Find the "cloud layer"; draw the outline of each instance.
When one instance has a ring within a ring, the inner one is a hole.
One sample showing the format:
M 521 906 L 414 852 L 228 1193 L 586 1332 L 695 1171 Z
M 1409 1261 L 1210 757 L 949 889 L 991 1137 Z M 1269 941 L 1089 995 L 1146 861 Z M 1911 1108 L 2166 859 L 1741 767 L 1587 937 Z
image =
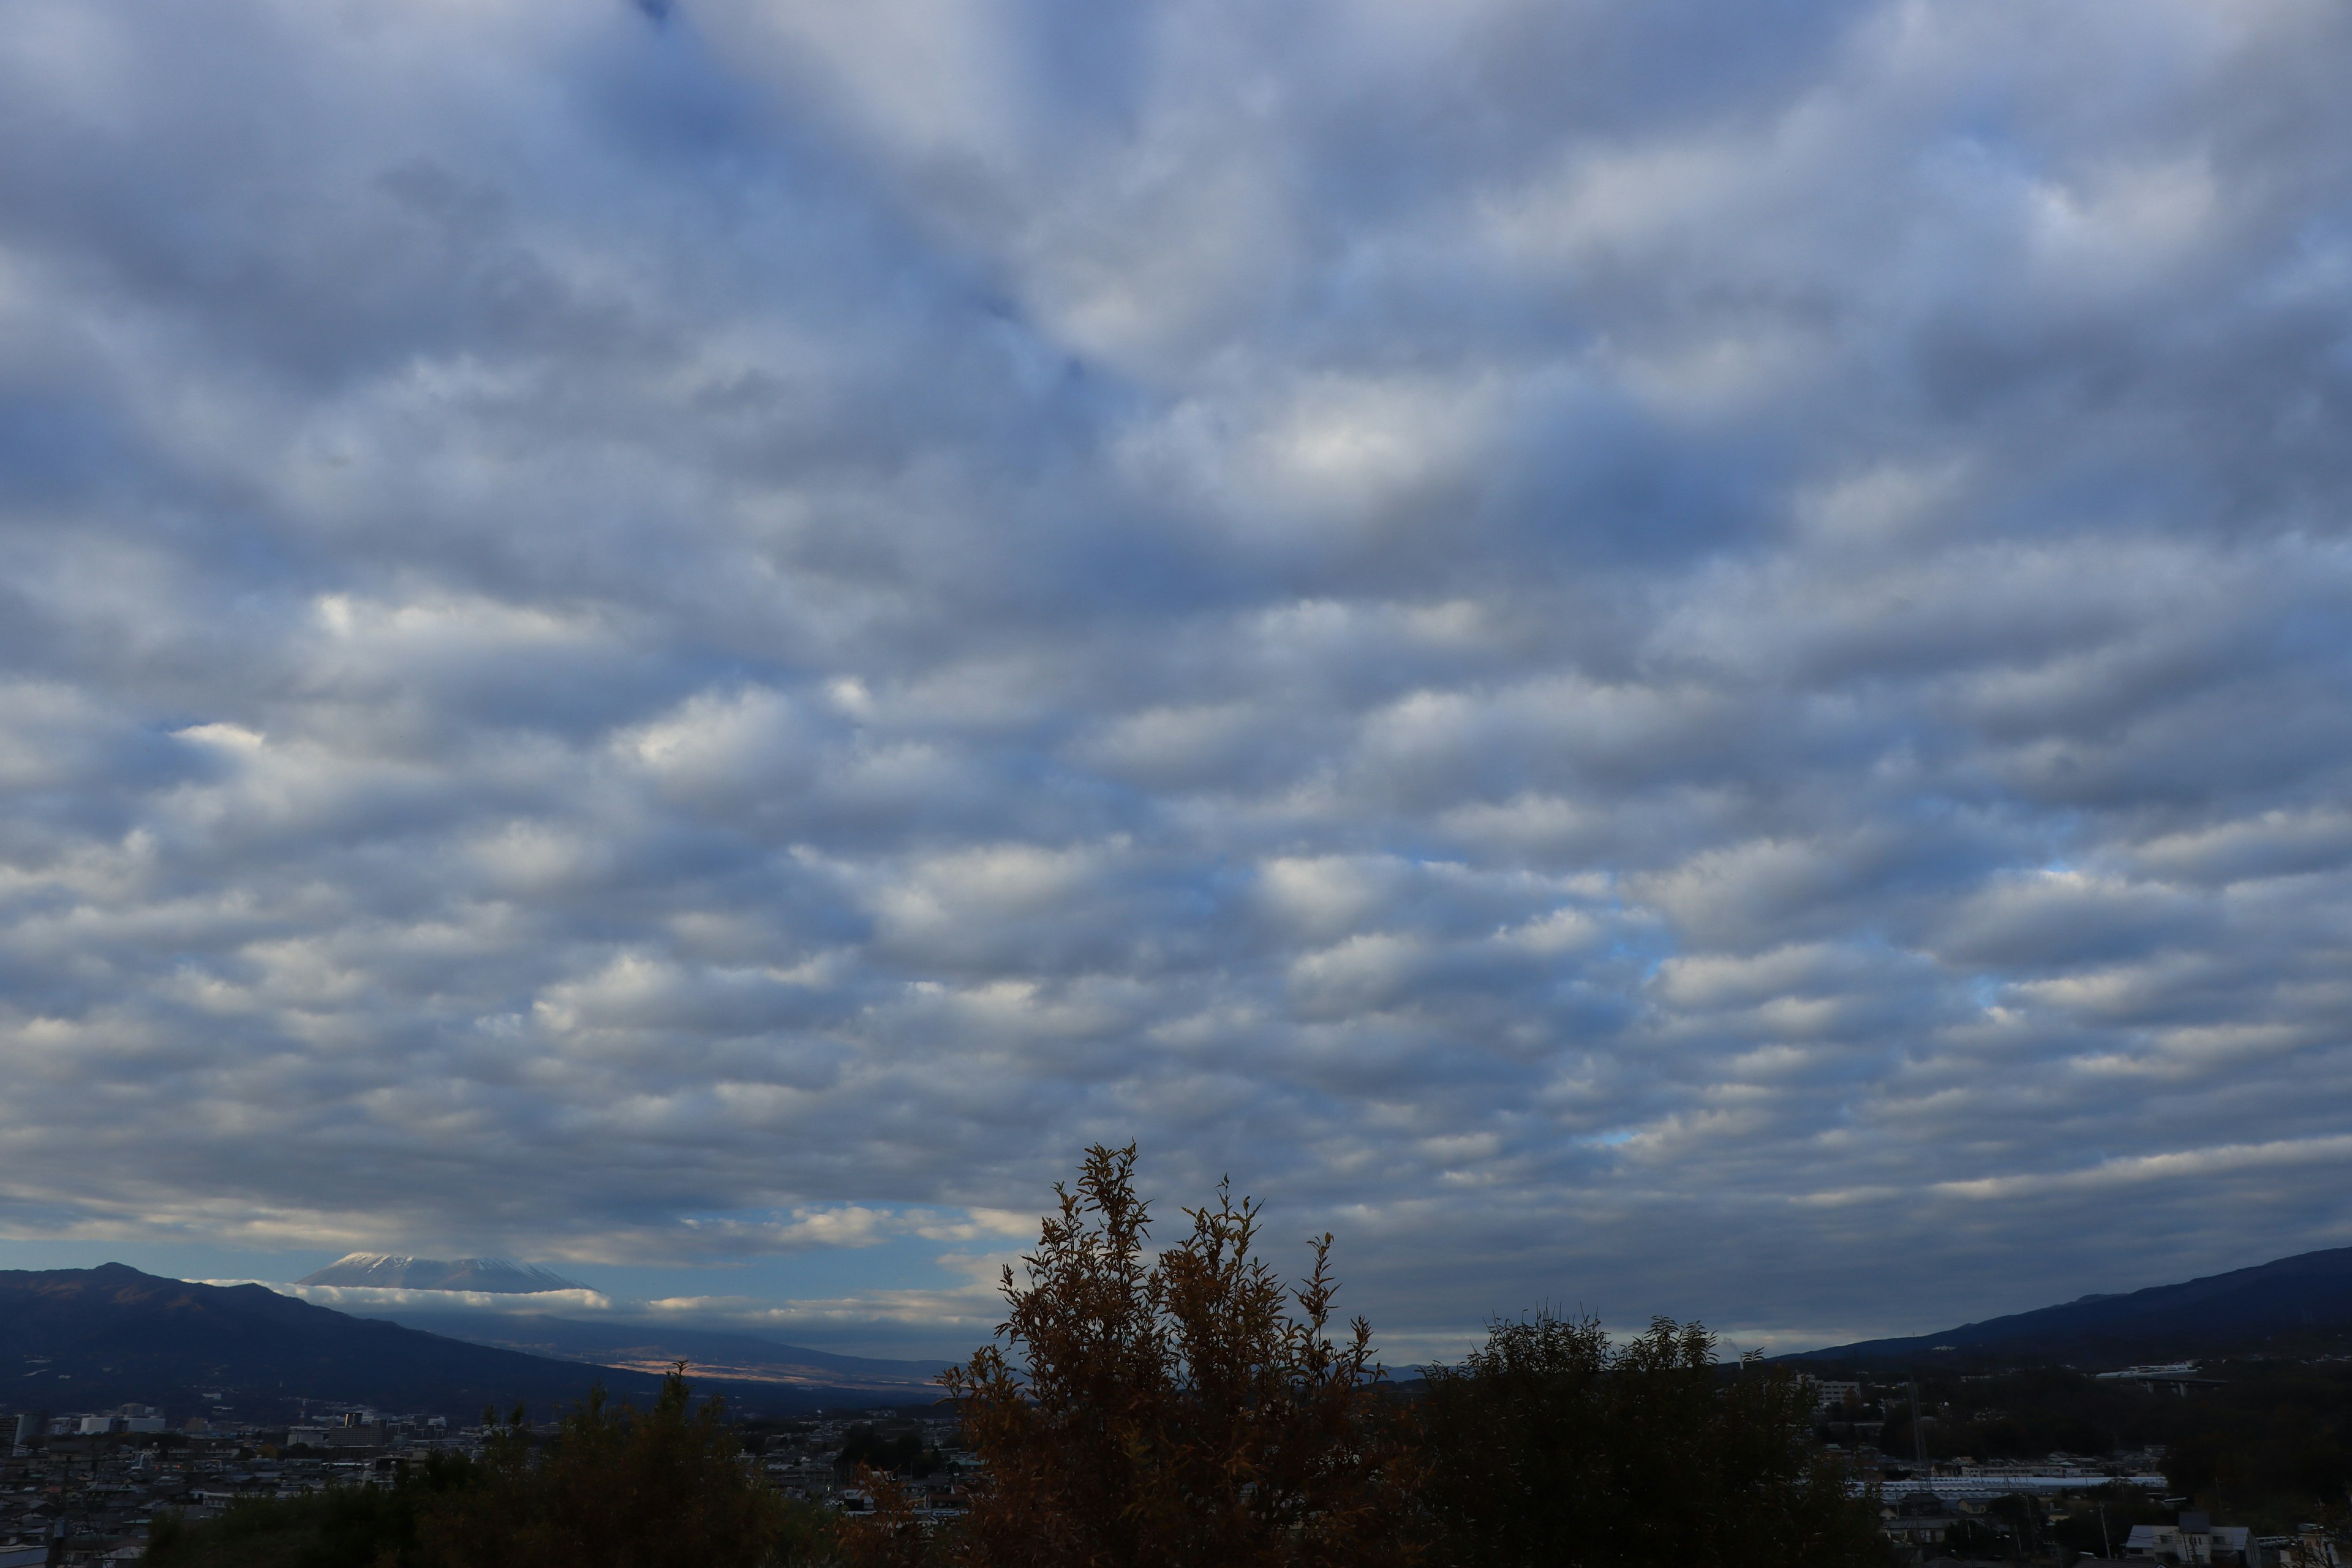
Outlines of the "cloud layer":
M 2352 16 L 2325 1 L 1777 5 L 953 0 L 127 5 L 19 0 L 0 41 L 0 1227 L 13 1232 L 686 1265 L 917 1237 L 968 1260 L 1007 1247 L 1087 1141 L 1137 1138 L 1171 1205 L 1230 1172 L 1291 1232 L 1334 1226 L 1358 1303 L 1411 1344 L 1546 1299 L 1705 1316 L 1759 1339 L 1901 1330 L 2352 1240 Z

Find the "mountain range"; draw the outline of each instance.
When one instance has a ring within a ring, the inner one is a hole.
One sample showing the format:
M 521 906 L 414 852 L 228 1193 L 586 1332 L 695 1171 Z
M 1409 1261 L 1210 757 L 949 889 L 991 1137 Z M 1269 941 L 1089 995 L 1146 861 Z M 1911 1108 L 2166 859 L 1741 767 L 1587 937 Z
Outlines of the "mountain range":
M 2352 1326 L 2352 1247 L 2310 1252 L 2230 1272 L 2124 1293 L 2087 1295 L 2074 1301 L 1961 1325 L 1928 1334 L 1867 1341 L 1797 1353 L 1780 1360 L 1862 1362 L 1896 1360 L 1935 1363 L 1983 1359 L 2091 1362 L 2165 1359 L 2245 1348 L 2264 1338 L 2339 1332 Z
M 353 1316 L 254 1285 L 209 1285 L 160 1278 L 112 1263 L 88 1269 L 0 1271 L 0 1412 L 102 1410 L 131 1400 L 161 1405 L 172 1420 L 227 1405 L 237 1419 L 268 1422 L 310 1405 L 346 1404 L 471 1419 L 485 1406 L 528 1403 L 538 1415 L 600 1383 L 617 1396 L 649 1399 L 667 1363 L 685 1358 L 699 1390 L 724 1394 L 737 1409 L 782 1414 L 824 1406 L 929 1404 L 941 1363 L 841 1356 L 742 1333 L 557 1317 L 404 1310 L 404 1324 Z M 2352 1331 L 2352 1247 L 2309 1253 L 2185 1282 L 2079 1300 L 1921 1335 L 1859 1342 L 1779 1359 L 1812 1362 L 2070 1361 L 2079 1364 L 2170 1359 L 2249 1348 L 2265 1340 L 2294 1342 Z
M 508 1294 L 527 1294 L 589 1289 L 581 1283 L 542 1268 L 499 1258 L 472 1258 L 445 1260 L 354 1252 L 298 1281 L 302 1285 L 379 1288 Z
M 754 1334 L 701 1330 L 670 1324 L 516 1312 L 463 1300 L 467 1294 L 528 1295 L 592 1289 L 538 1267 L 496 1258 L 434 1259 L 354 1252 L 296 1282 L 298 1286 L 394 1290 L 401 1294 L 383 1300 L 334 1300 L 415 1329 L 469 1342 L 614 1368 L 657 1373 L 684 1359 L 702 1376 L 836 1394 L 852 1392 L 895 1400 L 926 1401 L 937 1396 L 935 1378 L 950 1363 L 932 1361 L 894 1361 L 837 1354 L 784 1343 Z
M 574 1353 L 554 1356 L 467 1341 L 317 1306 L 256 1285 L 214 1285 L 163 1279 L 113 1262 L 90 1269 L 0 1271 L 0 1411 L 90 1411 L 134 1401 L 160 1405 L 173 1421 L 226 1405 L 241 1420 L 282 1420 L 303 1404 L 345 1404 L 474 1420 L 484 1407 L 526 1403 L 539 1415 L 602 1383 L 611 1394 L 645 1402 L 659 1388 L 656 1372 Z M 698 1392 L 723 1394 L 737 1409 L 782 1413 L 826 1405 L 928 1403 L 937 1395 L 926 1364 L 877 1363 L 824 1371 L 824 1353 L 768 1344 L 809 1370 L 804 1380 L 731 1378 L 689 1370 Z
M 444 1313 L 411 1306 L 393 1310 L 398 1322 L 456 1339 L 599 1365 L 656 1373 L 683 1358 L 697 1376 L 791 1389 L 821 1389 L 833 1395 L 853 1391 L 871 1399 L 913 1403 L 939 1398 L 936 1376 L 951 1363 L 941 1361 L 890 1360 L 844 1355 L 796 1346 L 752 1334 L 621 1321 L 590 1321 L 541 1314 Z

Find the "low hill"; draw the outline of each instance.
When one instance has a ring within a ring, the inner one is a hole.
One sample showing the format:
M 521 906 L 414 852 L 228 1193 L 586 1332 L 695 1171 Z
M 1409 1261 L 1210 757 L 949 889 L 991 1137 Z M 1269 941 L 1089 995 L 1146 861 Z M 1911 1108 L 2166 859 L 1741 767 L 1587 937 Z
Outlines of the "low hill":
M 2086 1296 L 2074 1301 L 1975 1322 L 1925 1335 L 1869 1341 L 1802 1352 L 1778 1359 L 1857 1362 L 1899 1360 L 1932 1363 L 1997 1356 L 2008 1359 L 2117 1363 L 2183 1357 L 2241 1347 L 2265 1337 L 2325 1335 L 2352 1330 L 2352 1247 L 2307 1253 L 2218 1275 L 2125 1293 Z
M 92 1268 L 0 1273 L 0 1410 L 97 1411 L 131 1401 L 158 1405 L 173 1422 L 222 1402 L 246 1421 L 282 1420 L 305 1400 L 476 1419 L 484 1406 L 528 1402 L 536 1416 L 602 1383 L 614 1394 L 647 1401 L 658 1387 L 658 1376 L 470 1342 L 306 1303 L 257 1285 L 216 1286 L 158 1278 L 118 1263 Z M 793 1388 L 697 1377 L 698 1391 L 725 1393 L 732 1404 L 772 1410 L 879 1402 L 866 1390 L 811 1384 Z

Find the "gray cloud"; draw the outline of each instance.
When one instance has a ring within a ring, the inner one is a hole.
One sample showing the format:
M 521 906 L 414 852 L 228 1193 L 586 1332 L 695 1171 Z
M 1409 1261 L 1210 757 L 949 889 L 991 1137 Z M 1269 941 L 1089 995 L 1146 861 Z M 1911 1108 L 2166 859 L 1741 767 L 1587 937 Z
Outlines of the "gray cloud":
M 1030 1211 L 1087 1140 L 1138 1138 L 1171 1199 L 1231 1173 L 1295 1229 L 1337 1227 L 1359 1301 L 1409 1348 L 1540 1299 L 1701 1314 L 1758 1340 L 1909 1328 L 2345 1241 L 2347 676 L 2352 141 L 2341 92 L 2352 26 L 2336 6 L 1811 5 L 1140 6 L 890 0 L 845 11 L 751 4 L 129 7 L 26 0 L 0 53 L 0 1222 L 15 1233 L 694 1264 L 940 1232 L 941 1290 L 811 1289 L 809 1312 L 968 1321 L 997 1219 L 965 1235 L 889 1215 Z

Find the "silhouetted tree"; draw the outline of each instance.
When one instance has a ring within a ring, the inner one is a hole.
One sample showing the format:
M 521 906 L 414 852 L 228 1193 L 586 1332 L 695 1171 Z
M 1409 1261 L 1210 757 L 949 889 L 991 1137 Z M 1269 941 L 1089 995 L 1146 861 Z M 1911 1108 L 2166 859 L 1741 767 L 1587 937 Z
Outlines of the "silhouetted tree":
M 395 1568 L 421 1561 L 416 1546 L 418 1517 L 449 1494 L 474 1484 L 476 1469 L 461 1456 L 436 1454 L 410 1468 L 390 1487 L 333 1488 L 308 1496 L 239 1500 L 216 1518 L 192 1524 L 171 1510 L 157 1510 L 142 1563 L 164 1568 Z
M 1494 1323 L 1486 1344 L 1456 1368 L 1433 1368 L 1420 1414 L 1429 1473 L 1423 1495 L 1436 1532 L 1436 1558 L 1449 1568 L 1649 1568 L 1653 1565 L 1836 1568 L 1887 1561 L 1868 1502 L 1849 1497 L 1842 1478 L 1810 1442 L 1811 1400 L 1786 1372 L 1746 1363 L 1727 1381 L 1716 1363 L 1717 1340 L 1701 1326 L 1657 1319 L 1645 1333 L 1614 1346 L 1596 1319 L 1563 1320 L 1545 1310 L 1521 1321 Z
M 564 1417 L 551 1443 L 535 1448 L 518 1412 L 488 1443 L 478 1484 L 449 1495 L 420 1521 L 419 1535 L 425 1561 L 457 1568 L 753 1568 L 777 1561 L 796 1531 L 790 1506 L 742 1464 L 720 1400 L 711 1399 L 694 1410 L 682 1362 L 665 1379 L 659 1397 L 648 1411 L 608 1401 L 601 1387 Z
M 1409 1562 L 1415 1463 L 1391 1402 L 1381 1396 L 1368 1325 L 1358 1318 L 1341 1338 L 1328 1333 L 1338 1288 L 1328 1270 L 1329 1236 L 1315 1243 L 1309 1278 L 1293 1290 L 1255 1256 L 1260 1207 L 1221 1188 L 1214 1204 L 1189 1211 L 1191 1235 L 1148 1262 L 1149 1205 L 1133 1191 L 1134 1147 L 1088 1149 L 1075 1191 L 1057 1185 L 1058 1212 L 1046 1219 L 1023 1283 L 1003 1273 L 1009 1315 L 993 1342 L 941 1378 L 961 1408 L 966 1439 L 987 1466 L 967 1520 L 944 1545 L 950 1560 L 975 1568 L 1275 1568 L 1330 1563 L 1373 1568 Z

